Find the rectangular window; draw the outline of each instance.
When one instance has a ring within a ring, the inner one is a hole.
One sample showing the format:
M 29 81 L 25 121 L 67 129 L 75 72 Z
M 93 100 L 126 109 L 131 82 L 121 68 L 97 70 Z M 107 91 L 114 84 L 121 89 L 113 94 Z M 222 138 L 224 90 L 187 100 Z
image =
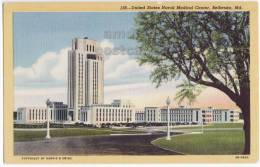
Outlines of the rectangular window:
M 37 120 L 38 114 L 37 108 L 36 110 L 36 114 L 35 112 L 36 116 L 36 120 Z
M 114 109 L 112 109 L 112 120 L 113 122 L 115 118 L 114 117 Z
M 99 121 L 101 121 L 101 115 L 102 109 L 100 109 L 99 117 Z
M 98 109 L 96 109 L 96 121 L 98 121 Z
M 102 112 L 103 117 L 103 121 L 104 121 L 105 113 L 105 109 L 103 109 L 103 114 Z
M 111 121 L 111 109 L 109 109 L 109 121 Z
M 106 119 L 104 120 L 108 121 L 108 109 L 106 109 Z

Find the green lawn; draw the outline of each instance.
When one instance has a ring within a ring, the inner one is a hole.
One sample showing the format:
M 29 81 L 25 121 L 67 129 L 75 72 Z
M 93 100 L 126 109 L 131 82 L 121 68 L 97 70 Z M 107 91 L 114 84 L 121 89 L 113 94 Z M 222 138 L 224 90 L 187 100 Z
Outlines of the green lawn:
M 209 124 L 202 126 L 206 129 L 211 128 L 243 128 L 243 123 L 215 123 L 213 124 Z M 201 126 L 181 127 L 175 126 L 172 128 L 181 129 L 201 129 Z
M 213 124 L 209 124 L 209 126 L 204 127 L 206 128 L 243 128 L 243 123 L 215 123 Z
M 153 144 L 163 148 L 167 148 L 170 149 L 187 154 L 193 154 L 197 155 L 200 154 L 216 155 L 220 154 L 224 155 L 231 154 L 241 154 L 243 150 L 244 142 L 244 132 L 241 130 L 236 131 L 208 131 L 203 133 L 205 134 L 194 134 L 182 135 L 174 137 L 173 136 L 169 142 L 165 138 L 161 138 L 152 142 Z
M 141 131 L 139 131 L 131 129 L 114 129 L 96 128 L 71 128 L 66 129 L 60 129 L 50 130 L 50 133 L 51 137 L 59 137 L 78 136 L 87 136 L 106 135 L 121 133 L 123 134 L 144 133 Z M 14 132 L 14 141 L 24 141 L 39 140 L 44 139 L 46 135 L 46 131 L 34 131 L 24 130 L 20 131 L 16 130 Z

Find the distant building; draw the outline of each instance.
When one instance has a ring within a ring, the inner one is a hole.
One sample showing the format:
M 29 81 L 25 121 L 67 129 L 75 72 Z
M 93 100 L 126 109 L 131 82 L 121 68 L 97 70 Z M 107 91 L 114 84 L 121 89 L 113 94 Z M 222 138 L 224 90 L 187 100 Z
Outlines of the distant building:
M 62 102 L 54 102 L 56 101 L 52 102 L 51 101 L 50 112 L 51 110 L 50 115 L 50 121 L 56 123 L 61 123 L 59 122 L 63 123 L 63 122 L 68 120 L 68 106 Z
M 43 107 L 21 107 L 16 110 L 18 111 L 15 111 L 16 118 L 14 121 L 14 123 L 21 124 L 34 124 L 45 123 L 47 120 L 47 106 Z M 50 122 L 55 123 L 63 123 L 63 122 L 68 120 L 67 117 L 67 105 L 66 105 L 61 102 L 52 102 L 52 104 L 50 107 L 50 114 L 49 119 L 50 117 Z
M 217 123 L 234 122 L 240 121 L 239 120 L 239 114 L 240 112 L 236 110 L 226 109 L 218 109 L 210 107 L 207 109 L 203 110 L 205 116 L 203 118 L 205 123 L 212 123 L 210 122 Z
M 144 123 L 145 122 L 145 118 L 144 109 L 142 108 L 136 108 L 135 111 L 135 122 L 138 123 Z
M 211 108 L 207 109 L 202 109 L 202 117 L 203 121 L 205 124 L 210 123 L 213 121 L 213 113 L 211 109 Z
M 17 115 L 16 120 L 14 120 L 15 123 L 22 124 L 33 124 L 42 123 L 46 122 L 47 118 L 46 111 L 47 111 L 47 107 L 21 107 L 16 110 Z
M 115 100 L 110 104 L 104 104 L 104 57 L 99 51 L 100 47 L 97 41 L 86 38 L 76 38 L 72 40 L 72 49 L 68 51 L 68 90 L 67 94 L 68 102 L 68 106 L 60 102 L 52 102 L 49 108 L 51 122 L 59 123 L 70 122 L 70 123 L 81 122 L 87 124 L 99 125 L 105 123 L 167 123 L 167 109 L 158 107 L 146 107 L 142 109 L 135 108 L 135 106 L 128 100 Z M 198 124 L 203 122 L 204 124 L 211 123 L 234 122 L 239 121 L 239 112 L 234 110 L 226 109 L 215 109 L 211 108 L 205 109 L 181 107 L 170 108 L 170 117 L 169 119 L 171 123 Z M 42 123 L 46 122 L 47 118 L 47 106 L 43 107 L 22 107 L 17 109 L 14 113 L 14 122 L 27 124 Z
M 88 106 L 84 106 L 80 107 L 80 119 L 78 122 L 100 126 L 98 125 L 104 124 L 111 123 L 109 124 L 118 123 L 167 123 L 168 120 L 167 115 L 167 110 L 164 106 L 163 108 L 155 107 L 145 107 L 144 109 L 136 108 L 134 106 L 130 101 L 122 100 L 115 100 L 110 104 L 95 104 Z M 170 123 L 183 124 L 201 124 L 203 120 L 203 124 L 216 123 L 223 123 L 238 122 L 240 112 L 236 110 L 224 109 L 216 109 L 210 108 L 206 109 L 194 108 L 179 107 L 177 108 L 170 108 L 169 111 L 170 118 Z M 20 124 L 30 124 L 45 123 L 47 120 L 47 114 L 46 116 L 47 107 L 22 107 L 17 109 L 14 113 L 14 122 Z M 74 122 L 70 117 L 67 112 L 67 106 L 61 102 L 54 102 L 49 106 L 50 116 L 50 121 L 54 123 L 69 123 Z
M 134 109 L 131 103 L 126 103 L 126 101 L 114 100 L 111 104 L 107 105 L 102 104 L 98 105 L 93 105 L 81 107 L 81 114 L 80 121 L 86 124 L 89 124 L 100 125 L 104 123 L 134 123 L 135 121 L 135 114 Z
M 144 110 L 144 122 L 149 123 L 157 123 L 161 122 L 161 115 L 160 108 L 158 107 L 145 107 Z
M 170 108 L 170 122 L 173 123 L 185 123 L 189 124 L 194 123 L 198 124 L 202 122 L 202 113 L 200 108 L 190 108 L 181 107 L 177 108 Z M 161 110 L 161 121 L 165 123 L 167 122 L 167 110 L 168 109 L 164 108 L 162 109 Z

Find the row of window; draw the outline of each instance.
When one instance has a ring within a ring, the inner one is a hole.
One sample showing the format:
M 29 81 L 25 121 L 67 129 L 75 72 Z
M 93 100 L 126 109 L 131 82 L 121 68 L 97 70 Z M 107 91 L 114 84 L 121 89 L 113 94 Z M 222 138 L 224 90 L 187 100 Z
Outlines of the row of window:
M 17 120 L 22 120 L 22 112 L 17 112 Z
M 46 113 L 46 109 L 29 109 L 29 120 L 46 120 L 47 117 Z
M 79 52 L 78 63 L 78 82 L 79 80 L 78 85 L 78 97 L 79 97 L 78 101 L 79 105 L 82 105 L 83 103 L 83 97 L 82 99 L 83 93 L 83 88 L 84 84 L 83 79 L 83 65 L 84 67 L 83 60 L 83 54 L 80 54 Z
M 81 121 L 82 121 L 86 122 L 87 120 L 87 112 L 82 112 L 81 115 Z
M 193 111 L 191 110 L 171 110 L 170 108 L 170 113 L 184 114 L 192 114 Z
M 93 104 L 98 104 L 98 70 L 99 70 L 98 66 L 98 62 L 93 62 Z
M 67 120 L 67 110 L 55 110 L 55 112 L 54 114 L 52 110 L 51 115 L 51 119 L 55 119 L 57 121 Z
M 94 52 L 95 50 L 95 46 L 93 45 L 86 45 L 86 48 L 85 46 L 86 51 Z
M 38 109 L 39 110 L 30 109 L 29 112 L 29 120 L 34 120 L 32 121 L 37 120 L 35 121 L 40 120 L 47 120 L 47 110 L 45 109 L 40 109 L 42 110 Z M 54 119 L 59 121 L 62 120 L 67 120 L 67 111 L 65 110 L 55 110 L 55 112 L 52 110 L 50 110 L 50 119 L 53 120 L 54 120 Z
M 73 54 L 69 54 L 69 63 L 68 61 L 69 65 L 68 67 L 69 69 L 68 76 L 69 80 L 68 85 L 69 85 L 68 94 L 69 98 L 68 99 L 68 104 L 69 108 L 72 108 L 74 105 L 74 97 L 75 81 L 74 83 L 75 79 L 75 76 L 73 72 L 76 72 L 74 71 L 75 67 L 75 56 Z
M 138 121 L 144 121 L 144 114 L 142 113 L 136 113 L 135 116 L 135 120 Z
M 157 111 L 153 110 L 148 110 L 144 113 L 146 113 L 145 116 L 147 117 L 147 121 L 155 121 L 156 113 L 155 112 Z
M 85 50 L 90 52 L 94 52 L 95 50 L 95 46 L 93 45 L 86 44 L 85 46 Z M 75 48 L 77 51 L 78 47 L 78 41 L 75 41 L 74 46 L 75 44 Z
M 120 109 L 103 109 L 99 108 L 101 109 L 96 109 L 96 121 L 105 122 L 105 121 L 109 121 L 126 122 L 131 122 L 132 120 L 132 110 Z
M 173 122 L 171 121 L 176 122 L 193 122 L 192 115 L 190 114 L 185 115 L 175 114 L 170 114 L 170 121 Z M 167 118 L 167 114 L 163 113 L 165 114 L 162 114 L 162 121 L 168 121 Z

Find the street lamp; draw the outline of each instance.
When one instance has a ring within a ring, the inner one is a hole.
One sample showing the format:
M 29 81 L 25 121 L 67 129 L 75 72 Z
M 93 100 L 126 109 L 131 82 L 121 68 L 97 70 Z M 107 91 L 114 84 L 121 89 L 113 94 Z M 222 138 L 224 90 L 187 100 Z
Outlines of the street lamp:
M 50 133 L 50 126 L 49 128 L 50 124 L 49 115 L 49 109 L 51 107 L 49 107 L 51 104 L 51 102 L 48 98 L 46 102 L 47 108 L 47 112 L 46 110 L 47 114 L 46 112 L 47 116 L 47 128 L 46 132 L 47 130 L 46 139 L 50 139 L 51 138 Z
M 171 140 L 170 135 L 170 112 L 169 111 L 170 99 L 168 96 L 166 101 L 167 107 L 167 135 L 166 140 Z

